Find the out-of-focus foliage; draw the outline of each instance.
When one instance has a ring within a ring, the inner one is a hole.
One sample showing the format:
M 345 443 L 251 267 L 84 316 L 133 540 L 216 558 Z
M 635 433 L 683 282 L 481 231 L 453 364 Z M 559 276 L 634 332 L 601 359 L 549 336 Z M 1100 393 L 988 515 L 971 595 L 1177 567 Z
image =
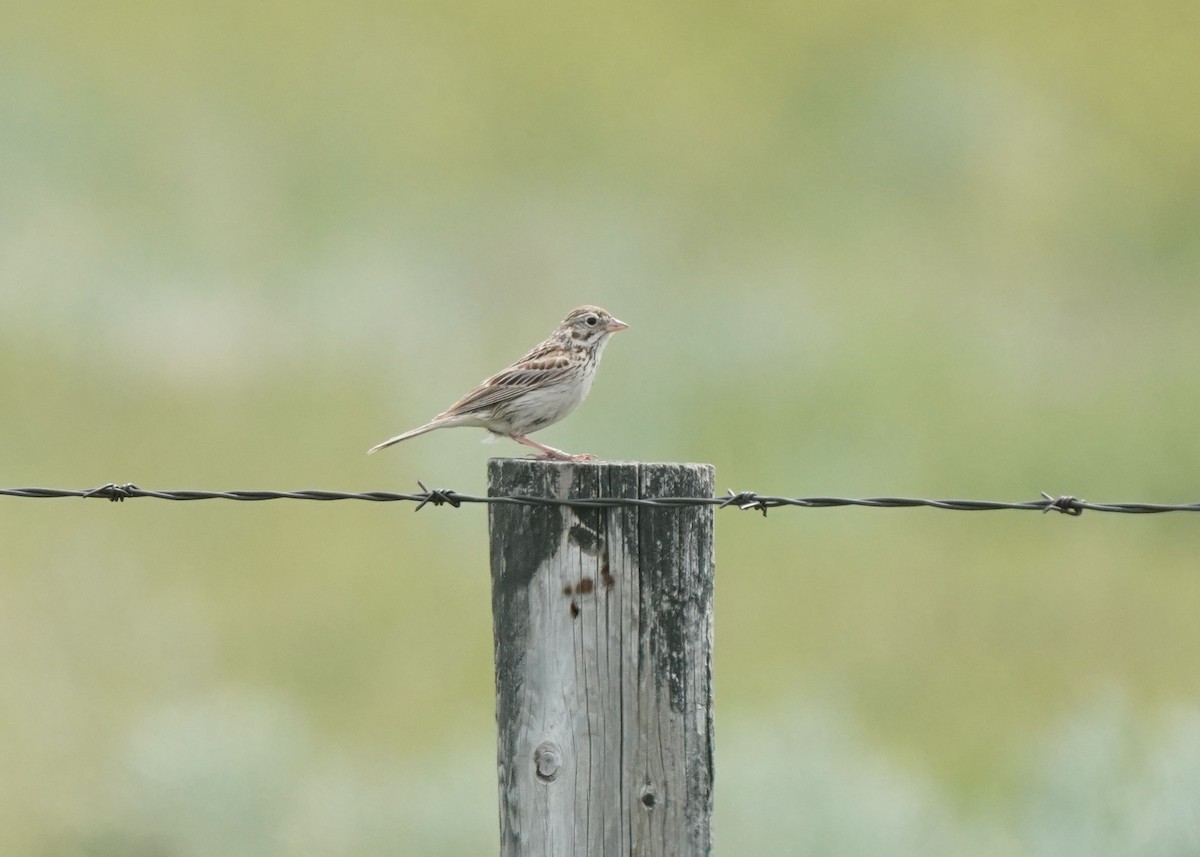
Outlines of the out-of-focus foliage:
M 610 457 L 715 462 L 720 486 L 791 495 L 878 494 L 1030 499 L 1042 490 L 1101 500 L 1196 501 L 1200 279 L 1200 8 L 1194 2 L 777 4 L 299 3 L 5 3 L 0 31 L 0 482 L 7 485 L 387 489 L 425 484 L 481 492 L 486 456 L 521 450 L 477 445 L 478 431 L 438 432 L 366 459 L 366 446 L 427 418 L 546 334 L 572 305 L 599 302 L 632 325 L 613 342 L 589 403 L 544 439 Z M 126 503 L 0 500 L 0 852 L 57 855 L 487 853 L 495 838 L 489 585 L 484 511 L 334 504 Z M 1094 854 L 1194 850 L 1195 759 L 1200 536 L 1196 519 L 860 510 L 718 513 L 716 844 L 759 853 Z

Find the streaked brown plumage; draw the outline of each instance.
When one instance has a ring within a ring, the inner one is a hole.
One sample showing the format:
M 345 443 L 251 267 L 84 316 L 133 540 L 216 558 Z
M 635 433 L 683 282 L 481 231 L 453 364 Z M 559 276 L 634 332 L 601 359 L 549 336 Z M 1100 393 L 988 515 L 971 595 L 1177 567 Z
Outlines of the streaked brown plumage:
M 583 306 L 572 311 L 548 338 L 510 366 L 484 381 L 455 404 L 426 424 L 391 438 L 368 450 L 368 454 L 435 429 L 462 426 L 483 427 L 496 436 L 504 436 L 542 451 L 541 457 L 560 460 L 590 460 L 592 455 L 572 455 L 529 439 L 527 435 L 563 419 L 579 405 L 588 394 L 602 353 L 611 335 L 628 326 L 599 307 Z

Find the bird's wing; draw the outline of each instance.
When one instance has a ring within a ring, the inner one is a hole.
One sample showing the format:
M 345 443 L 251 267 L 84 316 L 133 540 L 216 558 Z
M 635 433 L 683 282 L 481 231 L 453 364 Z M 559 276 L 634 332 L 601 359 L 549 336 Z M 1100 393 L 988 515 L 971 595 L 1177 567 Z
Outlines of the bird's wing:
M 487 379 L 438 417 L 478 412 L 512 401 L 531 389 L 556 383 L 570 376 L 571 360 L 556 343 L 543 343 L 506 369 Z

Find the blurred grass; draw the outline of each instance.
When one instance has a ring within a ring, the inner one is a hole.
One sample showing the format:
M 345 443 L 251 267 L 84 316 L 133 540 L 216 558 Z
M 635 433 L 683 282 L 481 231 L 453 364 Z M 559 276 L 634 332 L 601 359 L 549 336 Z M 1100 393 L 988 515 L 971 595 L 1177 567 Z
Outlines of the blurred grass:
M 584 410 L 545 439 L 619 458 L 715 462 L 720 487 L 786 494 L 883 494 L 1028 499 L 1042 490 L 1100 500 L 1195 501 L 1200 180 L 1195 4 L 947 4 L 906 5 L 484 4 L 5 4 L 0 50 L 0 376 L 4 484 L 82 487 L 127 480 L 148 487 L 410 489 L 417 483 L 482 492 L 486 448 L 471 431 L 438 433 L 367 460 L 366 446 L 433 413 L 542 336 L 575 303 L 598 302 L 628 321 Z M 109 504 L 6 500 L 0 518 L 0 851 L 57 854 L 472 852 L 493 847 L 491 647 L 483 510 L 325 504 Z M 781 509 L 768 519 L 726 511 L 717 518 L 717 842 L 765 853 L 895 853 L 1062 854 L 1073 830 L 1109 830 L 1111 842 L 1181 847 L 1187 804 L 1157 799 L 1196 788 L 1168 759 L 1195 755 L 1197 534 L 1190 518 Z M 776 806 L 836 773 L 835 796 L 795 823 Z

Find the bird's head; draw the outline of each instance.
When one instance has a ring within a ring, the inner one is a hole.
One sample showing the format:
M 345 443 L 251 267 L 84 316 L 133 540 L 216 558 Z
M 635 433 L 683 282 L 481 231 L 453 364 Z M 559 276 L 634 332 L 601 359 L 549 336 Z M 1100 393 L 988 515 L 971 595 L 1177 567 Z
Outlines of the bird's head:
M 611 334 L 627 328 L 627 324 L 615 318 L 605 310 L 598 307 L 585 305 L 575 309 L 568 314 L 560 326 L 559 331 L 564 334 L 577 345 L 592 345 L 605 342 Z

